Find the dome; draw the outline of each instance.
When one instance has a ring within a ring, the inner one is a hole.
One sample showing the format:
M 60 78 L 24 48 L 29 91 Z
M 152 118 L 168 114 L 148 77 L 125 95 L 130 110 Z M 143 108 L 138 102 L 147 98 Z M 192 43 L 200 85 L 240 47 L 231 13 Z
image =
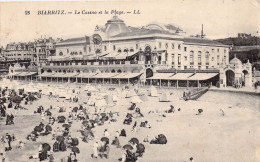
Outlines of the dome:
M 15 63 L 17 64 L 14 64 L 14 68 L 16 69 L 20 69 L 21 67 L 19 63 Z
M 232 64 L 238 66 L 242 66 L 242 62 L 235 56 L 230 62 L 230 64 Z
M 108 37 L 116 35 L 122 33 L 129 32 L 131 31 L 126 25 L 123 20 L 119 19 L 117 16 L 113 16 L 113 18 L 107 21 L 106 25 L 105 23 L 106 28 L 105 32 Z

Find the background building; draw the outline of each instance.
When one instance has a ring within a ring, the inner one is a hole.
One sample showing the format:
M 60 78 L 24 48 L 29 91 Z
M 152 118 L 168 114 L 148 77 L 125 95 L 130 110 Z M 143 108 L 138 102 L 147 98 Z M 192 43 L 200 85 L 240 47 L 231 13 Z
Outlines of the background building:
M 55 43 L 54 38 L 53 40 L 50 36 L 50 38 L 42 38 L 35 40 L 34 45 L 34 50 L 32 58 L 32 62 L 34 62 L 40 65 L 41 63 L 46 62 L 48 57 L 53 55 L 55 52 Z

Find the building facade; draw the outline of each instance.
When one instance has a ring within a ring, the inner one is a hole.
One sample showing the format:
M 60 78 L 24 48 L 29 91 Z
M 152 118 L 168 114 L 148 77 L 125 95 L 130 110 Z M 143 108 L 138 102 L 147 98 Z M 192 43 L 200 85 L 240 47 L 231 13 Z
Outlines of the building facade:
M 53 55 L 55 52 L 55 41 L 51 37 L 49 38 L 42 38 L 35 40 L 34 44 L 34 48 L 32 58 L 32 62 L 34 62 L 38 64 L 43 64 L 41 63 L 46 62 L 48 57 Z
M 115 16 L 106 22 L 105 26 L 96 26 L 92 35 L 78 38 L 73 38 L 60 41 L 55 44 L 56 48 L 54 55 L 50 55 L 47 60 L 38 71 L 40 80 L 60 82 L 69 81 L 73 82 L 104 83 L 114 83 L 140 81 L 146 84 L 153 84 L 158 85 L 163 83 L 168 86 L 174 86 L 178 87 L 179 84 L 183 86 L 200 86 L 202 82 L 210 82 L 215 84 L 219 82 L 220 86 L 226 86 L 230 79 L 225 72 L 225 68 L 229 66 L 229 46 L 205 38 L 191 37 L 186 36 L 184 31 L 178 27 L 170 24 L 149 24 L 141 28 L 127 26 L 124 21 Z M 161 70 L 169 74 L 160 74 Z

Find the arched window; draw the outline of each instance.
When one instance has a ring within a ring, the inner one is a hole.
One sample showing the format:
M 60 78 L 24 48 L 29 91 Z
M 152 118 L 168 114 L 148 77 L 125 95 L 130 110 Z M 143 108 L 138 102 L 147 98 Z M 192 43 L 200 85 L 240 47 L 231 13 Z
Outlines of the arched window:
M 113 69 L 112 68 L 111 73 L 115 73 L 115 70 Z
M 79 55 L 82 55 L 82 51 L 81 52 L 80 50 Z
M 201 51 L 198 51 L 198 64 L 201 65 Z
M 134 52 L 134 49 L 132 48 L 131 47 L 130 52 Z
M 181 49 L 181 45 L 179 43 L 178 48 L 180 51 Z
M 146 46 L 144 52 L 144 53 L 149 54 L 147 53 L 151 53 L 151 47 L 150 46 Z
M 128 49 L 126 48 L 125 47 L 124 52 L 128 52 Z
M 59 56 L 63 56 L 63 52 L 60 51 L 59 54 Z
M 122 52 L 121 51 L 121 49 L 118 49 L 118 53 Z
M 209 64 L 209 52 L 207 50 L 205 54 L 206 64 Z
M 77 51 L 76 53 L 75 51 L 75 55 L 78 55 Z
M 122 71 L 120 69 L 116 72 L 118 73 L 121 73 Z

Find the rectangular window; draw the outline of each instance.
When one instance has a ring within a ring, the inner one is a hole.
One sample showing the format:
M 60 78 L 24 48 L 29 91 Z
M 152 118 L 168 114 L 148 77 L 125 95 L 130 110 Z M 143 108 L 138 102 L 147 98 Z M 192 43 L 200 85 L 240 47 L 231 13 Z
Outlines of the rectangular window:
M 209 52 L 207 51 L 205 55 L 206 63 L 207 66 L 209 63 Z
M 174 54 L 172 54 L 172 65 L 174 65 L 174 61 L 175 57 L 174 59 Z
M 165 47 L 167 50 L 168 46 L 168 43 L 165 43 Z
M 115 51 L 116 50 L 116 46 L 114 44 L 113 46 L 113 50 Z
M 187 51 L 187 47 L 184 47 L 184 51 L 186 52 Z
M 187 66 L 184 66 L 184 69 L 187 69 Z
M 198 66 L 198 69 L 201 70 L 201 66 Z
M 224 65 L 226 62 L 226 56 L 224 56 Z
M 198 64 L 201 65 L 201 51 L 198 51 Z
M 217 65 L 219 65 L 219 55 L 217 55 Z
M 214 62 L 214 57 L 212 57 L 212 62 Z
M 187 61 L 187 56 L 184 56 L 184 61 Z
M 108 50 L 107 49 L 106 45 L 105 47 L 104 45 L 104 51 Z
M 217 53 L 219 53 L 219 49 L 217 49 Z
M 161 48 L 161 42 L 159 42 L 159 48 Z
M 136 48 L 138 51 L 139 46 L 138 48 L 138 44 L 136 44 Z
M 172 43 L 172 49 L 174 49 L 174 43 Z
M 190 65 L 194 65 L 194 52 L 192 51 L 190 51 Z
M 91 47 L 89 47 L 89 52 L 91 52 Z
M 181 63 L 181 54 L 178 54 L 178 65 L 182 64 Z

